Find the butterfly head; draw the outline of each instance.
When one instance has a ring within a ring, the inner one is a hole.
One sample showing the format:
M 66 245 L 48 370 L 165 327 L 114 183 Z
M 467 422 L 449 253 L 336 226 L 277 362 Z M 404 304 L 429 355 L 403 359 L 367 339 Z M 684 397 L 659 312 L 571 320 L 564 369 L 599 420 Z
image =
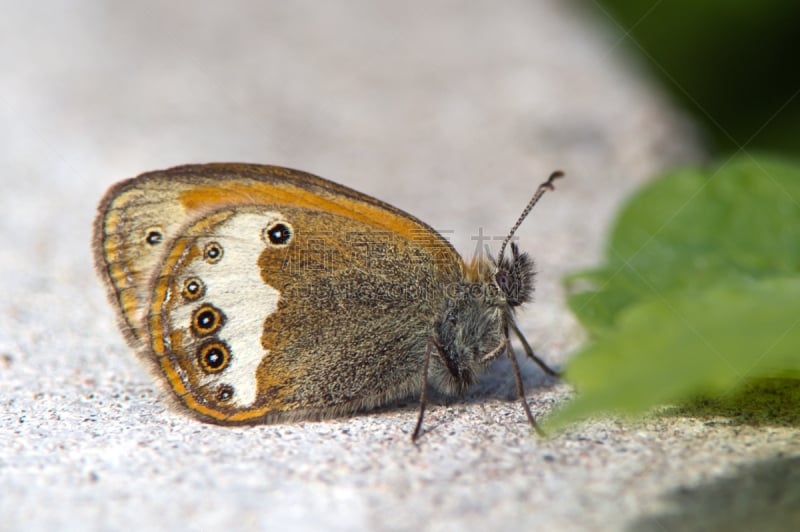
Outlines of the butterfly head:
M 521 252 L 516 244 L 511 241 L 516 230 L 542 195 L 553 188 L 552 181 L 564 175 L 560 172 L 554 172 L 547 181 L 540 186 L 503 242 L 497 260 L 482 258 L 475 261 L 467 268 L 466 279 L 457 285 L 449 287 L 445 302 L 434 324 L 434 340 L 441 364 L 435 365 L 432 375 L 437 387 L 449 392 L 463 392 L 474 382 L 476 375 L 483 371 L 489 363 L 508 349 L 508 331 L 513 312 L 516 308 L 532 300 L 535 273 L 533 260 L 527 253 Z M 505 249 L 510 242 L 510 256 L 506 256 Z
M 527 253 L 521 252 L 516 244 L 511 243 L 511 257 L 501 257 L 494 278 L 497 285 L 504 297 L 507 305 L 511 309 L 531 301 L 534 288 L 534 278 L 535 274 L 533 261 Z

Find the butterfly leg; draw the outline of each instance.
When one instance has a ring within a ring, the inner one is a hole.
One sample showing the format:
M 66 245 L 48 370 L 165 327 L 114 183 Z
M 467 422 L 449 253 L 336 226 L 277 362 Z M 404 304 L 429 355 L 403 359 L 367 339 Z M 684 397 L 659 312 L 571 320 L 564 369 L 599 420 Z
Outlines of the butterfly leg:
M 510 342 L 507 339 L 506 344 L 506 351 L 512 364 L 519 398 L 528 420 L 532 427 L 539 435 L 544 436 L 545 434 L 543 430 L 538 425 L 531 411 L 526 399 L 521 372 Z
M 431 353 L 434 346 L 434 340 L 430 339 L 427 344 L 423 365 L 423 385 L 420 400 L 420 408 L 418 418 L 415 429 L 412 435 L 412 442 L 416 442 L 421 433 L 422 426 L 426 405 L 427 404 L 429 367 Z
M 532 348 L 520 330 L 512 320 L 509 320 L 509 325 L 517 337 L 520 341 L 527 356 L 533 360 L 546 374 L 557 378 L 561 378 L 561 373 L 551 368 L 540 358 L 535 354 Z

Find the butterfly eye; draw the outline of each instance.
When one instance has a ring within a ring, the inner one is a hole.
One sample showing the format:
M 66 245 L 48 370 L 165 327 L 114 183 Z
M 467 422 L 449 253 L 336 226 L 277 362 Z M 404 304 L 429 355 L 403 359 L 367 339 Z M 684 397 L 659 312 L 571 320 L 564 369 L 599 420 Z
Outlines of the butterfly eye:
M 225 344 L 220 342 L 213 342 L 202 347 L 198 353 L 198 361 L 203 370 L 208 373 L 215 373 L 224 370 L 227 366 L 230 360 L 230 354 L 229 350 Z
M 160 227 L 152 227 L 145 230 L 144 235 L 145 235 L 144 239 L 147 244 L 153 246 L 157 245 L 161 243 L 163 239 L 163 233 Z
M 510 277 L 508 272 L 504 270 L 501 270 L 496 273 L 495 278 L 498 285 L 502 292 L 507 295 L 510 290 Z
M 291 241 L 293 234 L 291 226 L 284 222 L 274 222 L 267 226 L 264 232 L 265 242 L 274 246 L 285 246 Z
M 223 248 L 216 242 L 209 242 L 204 249 L 204 257 L 206 261 L 213 264 L 219 262 L 223 255 Z

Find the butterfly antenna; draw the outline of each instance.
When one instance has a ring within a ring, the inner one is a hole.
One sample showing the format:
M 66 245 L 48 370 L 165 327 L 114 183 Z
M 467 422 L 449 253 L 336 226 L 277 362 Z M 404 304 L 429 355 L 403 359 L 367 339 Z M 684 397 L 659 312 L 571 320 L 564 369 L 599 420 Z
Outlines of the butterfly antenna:
M 504 254 L 505 248 L 510 241 L 517 230 L 539 200 L 548 190 L 555 190 L 553 183 L 555 179 L 565 176 L 564 172 L 558 170 L 553 172 L 552 172 L 546 182 L 541 183 L 523 211 L 505 239 L 502 243 L 498 257 L 497 263 L 499 264 Z

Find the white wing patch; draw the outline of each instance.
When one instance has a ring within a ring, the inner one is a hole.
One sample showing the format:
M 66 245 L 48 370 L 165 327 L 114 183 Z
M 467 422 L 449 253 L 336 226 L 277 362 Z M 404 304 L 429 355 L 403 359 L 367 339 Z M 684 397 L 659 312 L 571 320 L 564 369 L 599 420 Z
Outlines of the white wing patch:
M 226 367 L 218 373 L 205 375 L 200 372 L 202 385 L 227 385 L 234 388 L 230 403 L 239 407 L 251 406 L 256 400 L 257 388 L 256 371 L 265 353 L 261 340 L 265 319 L 276 310 L 281 293 L 263 281 L 258 264 L 259 257 L 266 247 L 262 234 L 267 224 L 283 218 L 278 212 L 257 213 L 245 213 L 235 215 L 215 229 L 213 235 L 197 239 L 197 244 L 201 250 L 212 243 L 217 243 L 222 251 L 221 258 L 212 262 L 199 256 L 180 273 L 179 286 L 188 278 L 198 278 L 206 288 L 203 296 L 189 304 L 178 306 L 170 320 L 174 328 L 191 328 L 193 314 L 201 305 L 210 304 L 220 310 L 224 316 L 224 323 L 215 336 L 229 347 L 230 359 Z

